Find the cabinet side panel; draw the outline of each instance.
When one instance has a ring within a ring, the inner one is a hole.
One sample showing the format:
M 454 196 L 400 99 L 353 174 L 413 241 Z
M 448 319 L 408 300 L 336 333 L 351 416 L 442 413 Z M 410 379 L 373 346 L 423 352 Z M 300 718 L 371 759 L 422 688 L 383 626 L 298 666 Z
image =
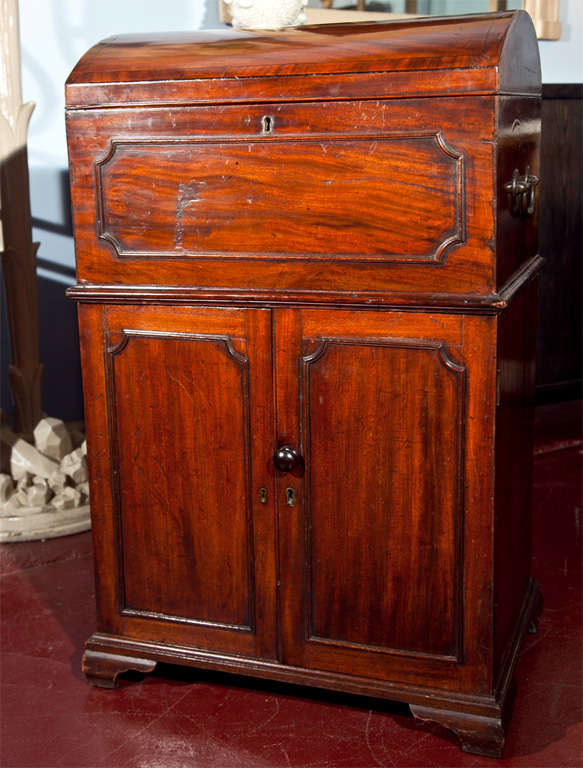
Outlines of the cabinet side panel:
M 532 471 L 536 309 L 536 283 L 531 283 L 518 296 L 507 311 L 500 316 L 498 330 L 499 405 L 497 409 L 496 428 L 495 503 L 495 656 L 494 677 L 497 678 L 516 624 L 527 586 L 530 573 L 531 545 L 531 483 Z
M 497 215 L 496 243 L 497 265 L 496 283 L 501 289 L 517 270 L 536 255 L 538 250 L 538 223 L 541 187 L 538 183 L 534 188 L 534 204 L 530 213 L 527 205 L 529 194 L 514 197 L 505 185 L 511 183 L 516 172 L 519 180 L 525 178 L 527 171 L 529 176 L 539 176 L 539 151 L 541 126 L 540 117 L 540 102 L 539 98 L 498 97 L 498 138 L 496 195 Z
M 115 452 L 120 473 L 117 486 L 121 548 L 122 593 L 120 597 L 122 613 L 168 617 L 193 622 L 209 622 L 251 630 L 254 624 L 250 564 L 249 459 L 247 359 L 230 346 L 228 339 L 194 334 L 126 329 L 110 333 L 109 362 L 109 392 Z

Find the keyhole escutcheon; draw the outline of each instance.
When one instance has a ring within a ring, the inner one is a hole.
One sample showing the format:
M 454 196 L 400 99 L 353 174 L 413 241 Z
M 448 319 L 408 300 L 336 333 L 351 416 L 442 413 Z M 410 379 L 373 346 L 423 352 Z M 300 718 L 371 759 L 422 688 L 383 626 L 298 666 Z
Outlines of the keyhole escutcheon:
M 268 135 L 273 132 L 273 125 L 274 121 L 272 117 L 268 115 L 264 115 L 261 120 L 262 126 L 262 130 L 263 134 Z

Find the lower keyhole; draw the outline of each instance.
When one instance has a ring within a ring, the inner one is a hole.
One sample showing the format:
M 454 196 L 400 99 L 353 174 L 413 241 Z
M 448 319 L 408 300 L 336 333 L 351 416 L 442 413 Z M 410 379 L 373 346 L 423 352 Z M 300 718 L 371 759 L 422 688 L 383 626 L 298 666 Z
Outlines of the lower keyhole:
M 296 501 L 295 492 L 293 488 L 289 487 L 287 488 L 286 489 L 286 502 L 288 506 L 293 507 L 295 506 Z
M 262 117 L 262 129 L 264 134 L 271 134 L 273 127 L 273 119 L 267 115 Z

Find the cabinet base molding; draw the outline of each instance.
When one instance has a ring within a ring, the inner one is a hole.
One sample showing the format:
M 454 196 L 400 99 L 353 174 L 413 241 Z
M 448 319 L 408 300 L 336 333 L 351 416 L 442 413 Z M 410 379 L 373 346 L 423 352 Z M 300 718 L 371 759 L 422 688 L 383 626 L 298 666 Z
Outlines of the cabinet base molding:
M 490 757 L 502 757 L 505 740 L 505 726 L 513 698 L 513 676 L 523 637 L 538 621 L 542 607 L 542 596 L 537 582 L 531 578 L 526 591 L 522 607 L 495 694 L 482 696 L 452 692 L 400 684 L 374 679 L 295 667 L 271 661 L 228 654 L 214 653 L 179 645 L 161 644 L 98 632 L 92 635 L 87 642 L 82 667 L 86 679 L 91 685 L 107 688 L 117 688 L 119 674 L 128 671 L 153 672 L 158 662 L 164 662 L 274 680 L 286 683 L 314 686 L 346 693 L 370 696 L 404 702 L 410 705 L 410 709 L 415 719 L 438 723 L 456 734 L 464 751 Z
M 488 718 L 498 716 L 501 707 L 494 697 L 468 694 L 397 683 L 371 678 L 292 666 L 263 659 L 210 652 L 190 647 L 136 640 L 99 632 L 92 635 L 87 642 L 83 665 L 83 670 L 89 682 L 101 686 L 100 680 L 106 679 L 110 669 L 113 676 L 129 670 L 144 672 L 152 671 L 158 662 L 195 667 L 301 685 L 307 685 L 340 692 L 381 698 L 438 709 L 461 711 Z

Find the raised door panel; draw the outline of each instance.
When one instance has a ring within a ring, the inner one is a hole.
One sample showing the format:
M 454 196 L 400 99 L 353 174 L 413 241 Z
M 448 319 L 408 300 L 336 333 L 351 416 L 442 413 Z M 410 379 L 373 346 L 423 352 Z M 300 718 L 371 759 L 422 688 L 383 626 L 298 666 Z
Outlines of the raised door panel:
M 284 624 L 292 634 L 284 643 L 286 661 L 351 673 L 367 669 L 367 658 L 380 676 L 388 676 L 392 661 L 406 657 L 415 664 L 456 666 L 463 656 L 463 577 L 464 455 L 467 370 L 461 351 L 461 319 L 424 318 L 403 313 L 326 313 L 305 310 L 300 320 L 281 314 L 282 335 L 295 336 L 297 342 L 285 345 L 278 359 L 279 440 L 292 441 L 294 414 L 282 403 L 281 382 L 287 380 L 287 396 L 296 395 L 297 441 L 306 466 L 303 478 L 280 475 L 281 486 L 293 485 L 297 491 L 298 510 L 279 509 L 283 536 L 281 562 L 290 565 L 289 573 L 282 569 Z
M 450 149 L 438 131 L 339 136 L 277 137 L 260 137 L 158 141 L 116 141 L 104 159 L 97 164 L 100 237 L 110 242 L 119 257 L 146 258 L 150 257 L 181 258 L 220 254 L 225 258 L 337 258 L 364 261 L 441 261 L 449 247 L 463 240 L 462 165 L 459 153 Z M 411 231 L 411 217 L 423 218 L 424 227 Z M 264 118 L 270 125 L 279 126 L 272 116 Z M 414 182 L 423 177 L 422 186 Z
M 272 492 L 257 515 L 259 502 L 255 488 L 268 487 L 273 478 L 266 476 L 260 453 L 255 463 L 254 434 L 271 428 L 262 402 L 257 401 L 270 381 L 269 312 L 113 307 L 105 313 L 104 352 L 112 479 L 112 531 L 117 558 L 116 608 L 124 632 L 154 639 L 170 637 L 198 646 L 272 655 L 274 618 L 273 573 L 273 555 L 263 550 L 272 537 Z M 263 586 L 271 578 L 270 591 Z
M 463 401 L 463 368 L 452 362 L 440 345 L 401 339 L 331 339 L 317 343 L 316 350 L 302 357 L 303 447 L 307 468 L 306 524 L 309 534 L 306 556 L 309 568 L 307 618 L 308 641 L 456 657 L 459 651 L 459 578 L 458 567 L 460 480 L 459 466 Z
M 109 347 L 113 433 L 119 471 L 119 504 L 121 520 L 124 614 L 163 614 L 175 620 L 209 622 L 249 631 L 256 624 L 251 563 L 251 521 L 248 506 L 250 494 L 249 461 L 248 358 L 237 352 L 226 337 L 199 334 L 122 330 L 120 342 Z

